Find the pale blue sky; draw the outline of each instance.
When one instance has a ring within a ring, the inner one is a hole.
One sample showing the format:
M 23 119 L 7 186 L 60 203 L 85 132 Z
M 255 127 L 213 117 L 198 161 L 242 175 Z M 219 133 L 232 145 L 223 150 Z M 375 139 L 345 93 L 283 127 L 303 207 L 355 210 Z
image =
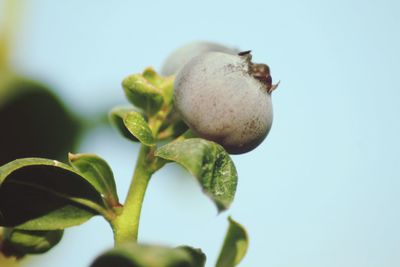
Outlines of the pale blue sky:
M 271 1 L 114 1 L 73 1 L 29 0 L 26 6 L 14 58 L 14 65 L 27 75 L 46 81 L 75 109 L 88 115 L 118 103 L 125 103 L 120 85 L 122 78 L 131 73 L 140 72 L 149 65 L 159 69 L 167 55 L 177 47 L 195 40 L 215 41 L 247 50 L 252 48 L 255 61 L 270 64 L 274 80 L 282 80 L 273 97 L 275 117 L 273 127 L 267 140 L 253 152 L 233 157 L 239 173 L 239 183 L 236 200 L 228 212 L 218 216 L 211 202 L 202 195 L 194 180 L 180 169 L 169 166 L 154 176 L 146 197 L 140 232 L 141 241 L 173 245 L 186 244 L 202 248 L 208 255 L 208 266 L 213 266 L 227 227 L 226 216 L 230 215 L 248 228 L 250 243 L 248 254 L 240 266 L 303 267 L 396 267 L 400 265 L 400 122 L 400 84 L 398 80 L 400 68 L 400 3 L 394 0 L 366 1 L 297 1 L 293 0 Z M 47 255 L 35 258 L 28 266 L 41 267 L 87 266 L 100 251 L 112 246 L 112 236 L 108 226 L 98 218 L 80 227 L 68 230 L 62 243 Z M 121 197 L 125 196 L 138 147 L 118 137 L 114 131 L 100 129 L 86 137 L 80 152 L 95 152 L 108 160 L 115 172 Z

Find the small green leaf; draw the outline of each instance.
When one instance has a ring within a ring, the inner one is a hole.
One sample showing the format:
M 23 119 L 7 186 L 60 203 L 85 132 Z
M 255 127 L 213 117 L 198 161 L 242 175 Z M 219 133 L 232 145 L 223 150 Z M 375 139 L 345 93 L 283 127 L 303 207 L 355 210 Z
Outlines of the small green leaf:
M 154 145 L 154 141 L 153 137 L 152 132 L 147 123 L 141 114 L 136 112 L 131 112 L 127 114 L 127 115 L 124 119 L 124 123 L 126 127 L 130 132 L 133 135 L 143 144 L 149 146 Z
M 171 248 L 156 246 L 140 245 L 136 243 L 126 243 L 105 253 L 100 256 L 92 263 L 91 267 L 108 267 L 112 266 L 125 267 L 195 267 L 203 267 L 205 264 L 201 264 L 197 258 L 202 256 L 197 255 L 193 255 L 197 251 L 193 249 L 189 251 L 187 248 Z
M 151 68 L 146 68 L 142 74 L 135 74 L 129 76 L 123 80 L 122 85 L 128 100 L 137 107 L 143 110 L 147 116 L 151 116 L 156 113 L 164 106 L 171 108 L 173 97 L 173 87 L 174 77 L 164 77 L 160 76 Z
M 174 78 L 173 76 L 165 77 L 158 75 L 156 71 L 153 68 L 149 67 L 144 70 L 142 76 L 149 82 L 154 86 L 158 88 L 163 96 L 164 98 L 164 103 L 168 105 L 172 103 L 173 97 L 173 88 Z
M 110 118 L 111 122 L 115 125 L 122 135 L 134 141 L 138 141 L 145 145 L 150 146 L 155 144 L 151 129 L 150 129 L 148 124 L 142 115 L 133 108 L 118 107 L 113 109 L 110 113 Z
M 139 140 L 133 135 L 131 133 L 126 127 L 124 121 L 124 120 L 128 113 L 133 112 L 139 112 L 139 109 L 138 109 L 134 107 L 117 106 L 112 109 L 109 114 L 109 119 L 112 125 L 119 131 L 121 135 L 135 142 L 139 142 Z
M 244 257 L 246 253 L 248 246 L 248 237 L 246 231 L 243 226 L 236 222 L 231 218 L 229 216 L 229 228 L 225 238 L 225 240 L 217 262 L 216 267 L 232 267 L 237 266 Z
M 52 248 L 59 243 L 63 235 L 63 230 L 45 231 L 33 231 L 13 229 L 9 229 L 5 234 L 5 240 L 3 245 L 5 250 L 10 254 L 16 255 L 33 254 L 39 254 L 44 253 L 48 251 Z
M 105 160 L 96 155 L 92 154 L 73 154 L 69 153 L 69 158 L 71 166 L 77 170 L 88 182 L 92 184 L 101 195 L 104 199 L 107 204 L 111 207 L 115 207 L 120 205 L 119 202 L 114 178 L 113 173 L 111 169 Z
M 164 146 L 157 150 L 155 155 L 166 160 L 176 162 L 186 168 L 191 174 L 197 178 L 204 191 L 215 203 L 219 211 L 226 210 L 234 199 L 237 183 L 237 174 L 235 166 L 228 153 L 219 144 L 199 138 L 192 138 L 190 139 L 175 141 Z
M 129 101 L 137 107 L 145 111 L 145 114 L 152 115 L 159 111 L 163 103 L 163 96 L 160 89 L 155 86 L 151 83 L 144 77 L 140 74 L 135 74 L 129 76 L 123 80 L 122 85 L 126 95 Z
M 94 187 L 83 177 L 71 167 L 58 161 L 38 158 L 26 158 L 13 161 L 5 165 L 0 167 L 0 226 L 11 227 L 27 230 L 56 230 L 84 223 L 94 215 L 101 214 L 107 218 L 111 214 L 104 208 L 104 203 L 100 195 Z

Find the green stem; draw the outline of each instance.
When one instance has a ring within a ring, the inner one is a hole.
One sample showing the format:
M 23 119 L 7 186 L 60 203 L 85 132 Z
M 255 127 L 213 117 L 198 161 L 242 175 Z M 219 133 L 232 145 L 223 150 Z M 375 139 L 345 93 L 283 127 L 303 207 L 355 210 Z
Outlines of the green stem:
M 120 214 L 110 221 L 110 222 L 114 232 L 114 236 L 115 246 L 118 246 L 123 243 L 131 241 L 137 242 L 141 210 L 146 190 L 152 174 L 162 167 L 166 162 L 155 157 L 154 154 L 156 146 L 149 147 L 142 144 L 137 161 L 133 177 L 124 206 Z M 148 123 L 152 131 L 153 137 L 157 138 L 158 133 L 162 123 L 170 110 L 169 108 L 164 108 L 153 117 L 150 116 Z
M 114 232 L 114 238 L 116 246 L 128 241 L 137 241 L 139 224 L 142 205 L 149 180 L 154 172 L 151 167 L 153 161 L 150 157 L 152 152 L 151 148 L 142 145 L 140 151 L 132 181 L 124 206 L 120 215 L 119 215 L 111 222 Z

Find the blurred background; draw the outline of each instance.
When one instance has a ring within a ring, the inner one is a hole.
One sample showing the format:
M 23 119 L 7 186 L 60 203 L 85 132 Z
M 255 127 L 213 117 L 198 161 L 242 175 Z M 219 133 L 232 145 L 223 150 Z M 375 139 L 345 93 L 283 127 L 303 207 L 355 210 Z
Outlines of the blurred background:
M 71 128 L 84 130 L 70 130 L 69 143 L 63 150 L 96 153 L 107 160 L 113 168 L 121 198 L 125 197 L 139 146 L 121 137 L 104 122 L 104 116 L 113 105 L 126 103 L 120 84 L 124 76 L 141 71 L 149 65 L 159 70 L 168 54 L 178 47 L 196 40 L 214 41 L 243 50 L 252 50 L 254 61 L 270 64 L 274 81 L 281 80 L 280 87 L 274 93 L 274 124 L 266 141 L 251 153 L 233 156 L 239 175 L 239 184 L 235 201 L 230 210 L 218 216 L 215 207 L 202 193 L 195 180 L 178 167 L 169 165 L 153 177 L 146 196 L 140 226 L 140 241 L 174 246 L 184 244 L 202 248 L 208 256 L 207 266 L 214 265 L 228 225 L 226 218 L 229 214 L 246 227 L 250 238 L 249 252 L 240 266 L 354 267 L 399 266 L 400 262 L 400 118 L 400 83 L 396 79 L 400 70 L 400 3 L 394 0 L 366 1 L 357 0 L 317 1 L 308 0 L 256 1 L 147 1 L 77 1 L 30 0 L 21 2 L 18 22 L 13 30 L 9 64 L 20 75 L 39 81 L 51 89 L 67 110 L 64 115 Z M 82 226 L 67 229 L 63 241 L 47 254 L 26 259 L 22 266 L 37 267 L 88 266 L 97 255 L 113 245 L 111 229 L 101 218 L 94 218 Z M 0 139 L 6 138 L 6 131 L 13 123 L 3 116 L 0 125 Z M 5 25 L 5 0 L 0 0 L 0 25 Z M 57 123 L 48 121 L 46 129 L 50 130 Z

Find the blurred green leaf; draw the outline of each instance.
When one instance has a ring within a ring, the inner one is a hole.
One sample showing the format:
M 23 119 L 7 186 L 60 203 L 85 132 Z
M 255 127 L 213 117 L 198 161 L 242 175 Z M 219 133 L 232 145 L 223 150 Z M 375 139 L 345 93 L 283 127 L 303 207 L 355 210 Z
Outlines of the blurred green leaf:
M 197 253 L 194 249 L 190 250 L 186 248 L 171 248 L 156 246 L 140 245 L 136 243 L 126 243 L 105 253 L 100 256 L 92 263 L 91 267 L 109 267 L 113 266 L 124 267 L 203 267 L 204 265 L 198 259 L 199 255 L 193 255 Z
M 28 230 L 56 230 L 84 223 L 94 215 L 101 214 L 107 218 L 111 214 L 105 209 L 103 200 L 95 188 L 82 176 L 69 166 L 58 161 L 38 158 L 27 158 L 13 161 L 1 167 L 0 168 L 0 226 L 11 227 Z
M 237 266 L 244 257 L 247 251 L 248 247 L 248 237 L 246 231 L 243 226 L 236 222 L 232 218 L 228 218 L 229 222 L 229 228 L 225 238 L 225 240 L 217 262 L 216 267 L 232 267 Z
M 9 255 L 22 256 L 26 254 L 39 254 L 44 253 L 48 251 L 52 248 L 59 243 L 63 235 L 63 230 L 45 231 L 33 231 L 13 229 L 9 229 L 5 234 L 5 238 L 3 246 L 3 250 Z
M 226 210 L 234 199 L 238 179 L 235 166 L 228 153 L 219 144 L 199 138 L 192 138 L 190 139 L 174 141 L 164 146 L 157 150 L 155 155 L 166 160 L 175 162 L 186 168 L 192 175 L 196 177 L 202 187 L 204 192 L 214 201 L 219 211 Z
M 103 159 L 96 155 L 92 154 L 74 154 L 70 153 L 69 158 L 71 166 L 79 172 L 88 182 L 92 184 L 101 195 L 104 199 L 107 204 L 111 207 L 115 207 L 120 205 L 119 202 L 113 173 L 107 162 Z
M 110 118 L 112 122 L 123 135 L 134 141 L 139 141 L 143 144 L 149 146 L 154 145 L 155 143 L 152 132 L 148 124 L 142 115 L 138 112 L 131 108 L 117 107 L 112 110 L 110 114 Z
M 0 121 L 3 125 L 0 134 L 0 166 L 17 158 L 32 157 L 38 157 L 64 159 L 67 152 L 72 149 L 78 140 L 81 129 L 81 125 L 77 118 L 72 115 L 54 93 L 41 83 L 13 75 L 0 74 Z

